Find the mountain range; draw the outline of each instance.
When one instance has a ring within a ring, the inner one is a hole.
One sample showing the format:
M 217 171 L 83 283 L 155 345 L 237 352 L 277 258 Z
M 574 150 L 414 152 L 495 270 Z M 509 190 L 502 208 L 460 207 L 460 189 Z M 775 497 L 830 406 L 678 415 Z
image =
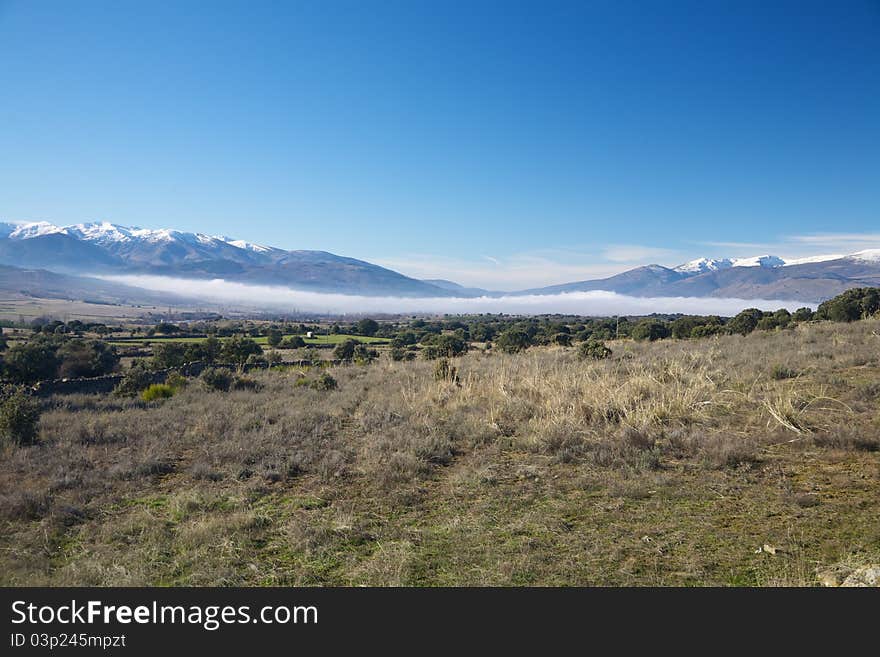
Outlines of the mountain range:
M 856 286 L 880 286 L 880 249 L 788 260 L 770 254 L 749 258 L 697 259 L 672 268 L 656 265 L 643 266 L 603 279 L 581 281 L 508 293 L 465 287 L 446 279 L 419 280 L 368 262 L 322 251 L 286 250 L 232 238 L 167 229 L 156 230 L 127 227 L 105 222 L 58 226 L 47 222 L 25 223 L 0 223 L 0 264 L 6 265 L 0 283 L 5 290 L 16 285 L 15 267 L 29 272 L 18 277 L 34 286 L 37 281 L 51 281 L 57 291 L 66 287 L 60 279 L 33 273 L 38 270 L 77 276 L 73 286 L 79 291 L 98 281 L 84 276 L 151 275 L 203 279 L 222 279 L 242 283 L 281 286 L 307 291 L 372 296 L 425 297 L 470 297 L 512 295 L 545 295 L 580 291 L 603 290 L 639 297 L 719 297 L 749 299 L 758 298 L 818 302 Z M 124 295 L 126 290 L 104 287 L 101 294 Z

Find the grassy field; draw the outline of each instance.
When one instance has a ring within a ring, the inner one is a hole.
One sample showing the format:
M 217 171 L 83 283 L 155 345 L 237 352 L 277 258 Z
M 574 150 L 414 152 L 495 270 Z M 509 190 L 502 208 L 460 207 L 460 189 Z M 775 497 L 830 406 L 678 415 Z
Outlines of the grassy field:
M 38 445 L 7 449 L 0 461 L 0 584 L 12 585 L 812 585 L 880 560 L 880 451 L 880 322 L 864 321 L 848 325 L 827 323 L 800 326 L 795 330 L 681 342 L 614 343 L 611 360 L 580 362 L 572 348 L 535 348 L 515 356 L 474 352 L 454 361 L 458 378 L 437 379 L 432 362 L 378 363 L 329 369 L 339 387 L 324 391 L 297 383 L 318 373 L 294 371 L 254 373 L 260 389 L 210 393 L 197 380 L 164 404 L 81 396 L 51 399 L 41 421 Z

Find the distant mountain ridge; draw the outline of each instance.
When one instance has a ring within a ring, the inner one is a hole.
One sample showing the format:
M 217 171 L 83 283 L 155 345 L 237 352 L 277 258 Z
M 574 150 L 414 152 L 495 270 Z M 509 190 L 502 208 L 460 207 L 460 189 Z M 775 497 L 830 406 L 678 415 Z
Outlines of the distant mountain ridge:
M 59 226 L 45 222 L 25 224 L 0 224 L 0 263 L 22 267 L 37 267 L 74 274 L 142 274 L 197 278 L 222 278 L 243 283 L 284 286 L 319 292 L 417 297 L 449 296 L 449 291 L 374 264 L 321 251 L 290 251 L 226 237 L 164 229 L 156 230 L 127 227 L 104 222 Z
M 498 297 L 505 293 L 463 286 L 446 279 L 419 280 L 365 261 L 316 250 L 288 250 L 224 236 L 165 229 L 144 229 L 97 221 L 61 227 L 44 221 L 24 224 L 0 223 L 0 264 L 79 275 L 151 275 L 203 279 L 219 278 L 240 283 L 279 286 L 314 292 L 369 296 L 421 297 Z M 750 299 L 758 298 L 818 302 L 857 286 L 880 286 L 880 249 L 868 249 L 845 255 L 828 255 L 789 259 L 767 254 L 748 258 L 699 258 L 671 268 L 655 264 L 635 268 L 607 278 L 573 282 L 508 293 L 508 295 L 542 295 L 602 290 L 638 297 L 720 297 Z

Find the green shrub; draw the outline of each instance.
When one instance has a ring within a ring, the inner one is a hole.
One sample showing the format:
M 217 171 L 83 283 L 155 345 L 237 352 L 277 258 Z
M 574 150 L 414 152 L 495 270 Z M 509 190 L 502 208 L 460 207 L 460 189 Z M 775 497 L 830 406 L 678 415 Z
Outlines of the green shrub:
M 148 402 L 170 398 L 174 395 L 175 389 L 170 385 L 161 383 L 151 385 L 140 394 L 143 401 Z
M 339 360 L 346 361 L 354 360 L 356 347 L 361 344 L 360 342 L 352 339 L 348 339 L 334 347 L 334 357 Z
M 233 376 L 230 370 L 223 368 L 209 368 L 204 370 L 200 378 L 203 384 L 211 390 L 222 391 L 228 391 L 232 387 L 233 381 Z
M 241 375 L 237 375 L 233 378 L 232 387 L 233 390 L 250 390 L 254 391 L 258 390 L 263 386 L 255 379 Z
M 660 339 L 665 339 L 671 335 L 671 329 L 667 323 L 659 320 L 641 320 L 633 329 L 631 333 L 631 337 L 637 340 L 643 340 L 654 341 Z
M 40 415 L 40 408 L 37 402 L 26 393 L 23 387 L 16 386 L 5 386 L 0 393 L 0 442 L 7 444 L 20 445 L 32 445 L 37 437 L 37 427 Z
M 434 379 L 441 381 L 446 381 L 458 384 L 459 380 L 457 368 L 451 364 L 447 358 L 442 358 L 435 363 L 434 372 Z
M 130 369 L 126 372 L 121 381 L 113 391 L 115 395 L 121 396 L 132 397 L 136 396 L 149 385 L 152 380 L 152 374 L 147 367 L 144 361 L 138 360 L 133 363 Z
M 326 391 L 335 390 L 338 386 L 337 382 L 328 372 L 323 372 L 313 381 L 308 385 L 317 390 Z
M 496 341 L 497 347 L 506 353 L 517 353 L 526 349 L 533 343 L 528 333 L 522 330 L 514 329 L 508 329 L 499 335 Z
M 771 372 L 771 377 L 775 380 L 781 380 L 794 378 L 798 375 L 797 371 L 786 366 L 777 364 L 772 367 Z
M 591 339 L 580 344 L 578 348 L 578 355 L 581 359 L 588 360 L 600 360 L 608 358 L 613 354 L 612 350 L 605 345 L 602 341 Z
M 175 392 L 182 389 L 186 387 L 187 383 L 187 378 L 177 372 L 172 372 L 166 376 L 165 383 L 171 387 Z
M 414 359 L 416 354 L 412 351 L 400 346 L 391 347 L 390 354 L 391 359 L 395 361 L 410 361 Z

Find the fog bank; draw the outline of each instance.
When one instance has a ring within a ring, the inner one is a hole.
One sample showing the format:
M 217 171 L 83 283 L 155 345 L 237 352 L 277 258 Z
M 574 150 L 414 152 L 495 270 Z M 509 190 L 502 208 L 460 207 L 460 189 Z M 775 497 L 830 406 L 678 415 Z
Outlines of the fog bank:
M 596 315 L 601 316 L 626 315 L 643 315 L 653 313 L 711 314 L 731 316 L 746 308 L 753 307 L 765 310 L 790 309 L 817 305 L 805 302 L 757 299 L 673 297 L 635 297 L 604 291 L 573 292 L 550 295 L 537 295 L 467 298 L 428 298 L 376 297 L 302 291 L 279 286 L 252 285 L 216 279 L 210 280 L 185 279 L 157 276 L 122 275 L 99 278 L 149 290 L 198 297 L 210 302 L 266 311 L 311 312 L 331 314 L 368 313 L 435 313 L 468 314 L 479 313 Z

